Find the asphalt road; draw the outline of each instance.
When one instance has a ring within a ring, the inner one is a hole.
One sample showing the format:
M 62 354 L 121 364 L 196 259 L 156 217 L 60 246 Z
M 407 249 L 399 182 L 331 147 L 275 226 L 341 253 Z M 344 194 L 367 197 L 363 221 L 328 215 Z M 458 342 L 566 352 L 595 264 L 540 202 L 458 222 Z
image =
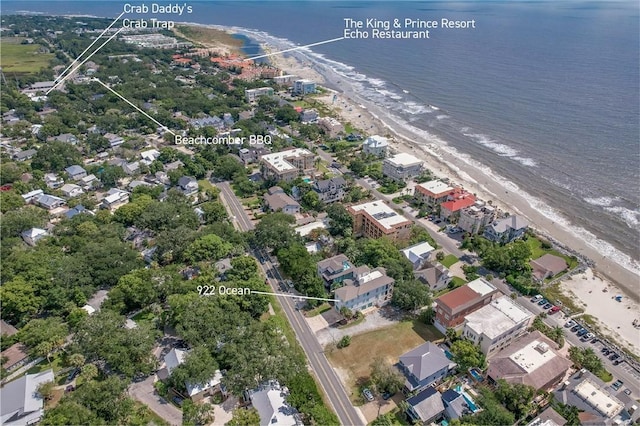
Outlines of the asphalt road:
M 280 297 L 279 300 L 287 318 L 295 332 L 296 336 L 306 355 L 310 365 L 339 419 L 341 424 L 347 426 L 366 425 L 366 421 L 351 404 L 348 396 L 340 380 L 330 365 L 319 343 L 300 312 L 295 310 L 295 299 L 288 297 Z M 254 229 L 254 225 L 249 219 L 242 205 L 233 192 L 228 182 L 219 182 L 215 184 L 220 190 L 225 204 L 234 216 L 234 220 L 243 231 Z M 284 281 L 277 268 L 266 253 L 254 253 L 259 257 L 263 258 L 264 262 L 261 266 L 267 277 L 270 285 L 275 293 L 279 293 L 279 283 Z
M 366 421 L 352 405 L 348 396 L 339 378 L 329 363 L 322 348 L 301 313 L 295 309 L 296 299 L 289 297 L 280 297 L 279 299 L 286 316 L 293 328 L 297 338 L 306 355 L 310 365 L 339 419 L 341 424 L 346 426 L 367 425 Z M 267 279 L 275 293 L 279 293 L 279 283 L 284 281 L 278 270 L 267 255 L 263 252 L 261 256 L 266 260 L 262 266 L 267 276 L 276 277 Z
M 128 392 L 131 397 L 147 406 L 160 417 L 170 424 L 178 426 L 182 424 L 182 412 L 176 407 L 156 394 L 153 385 L 155 376 L 153 375 L 141 382 L 134 383 L 129 387 Z

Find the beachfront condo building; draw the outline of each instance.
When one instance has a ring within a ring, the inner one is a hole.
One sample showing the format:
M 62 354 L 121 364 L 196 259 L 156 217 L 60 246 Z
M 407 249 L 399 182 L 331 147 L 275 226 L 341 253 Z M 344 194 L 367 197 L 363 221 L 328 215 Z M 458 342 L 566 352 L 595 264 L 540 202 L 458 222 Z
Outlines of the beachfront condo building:
M 385 157 L 389 146 L 389 142 L 384 136 L 374 135 L 367 138 L 363 143 L 363 154 L 373 155 L 381 158 Z
M 484 236 L 489 240 L 500 243 L 508 243 L 523 237 L 527 230 L 529 225 L 528 221 L 522 217 L 517 215 L 511 215 L 504 218 L 496 220 L 485 229 Z
M 299 176 L 312 173 L 314 169 L 315 154 L 308 150 L 303 148 L 296 148 L 275 153 L 264 155 L 260 157 L 261 171 L 264 179 L 268 180 L 272 179 L 276 181 L 282 181 L 291 182 Z
M 273 96 L 274 92 L 273 88 L 269 87 L 260 87 L 262 88 L 249 89 L 245 89 L 245 95 L 247 102 L 252 103 L 257 102 L 258 99 L 263 96 Z
M 444 220 L 448 220 L 450 223 L 455 222 L 459 219 L 463 209 L 473 206 L 476 202 L 476 197 L 467 191 L 459 187 L 458 187 L 448 194 L 446 201 L 440 204 L 440 218 Z
M 480 347 L 483 354 L 488 357 L 507 346 L 526 332 L 534 317 L 534 314 L 507 296 L 500 296 L 489 304 L 466 316 L 462 336 Z
M 316 92 L 316 83 L 310 80 L 304 79 L 295 80 L 293 84 L 293 94 L 298 95 L 302 95 L 311 94 Z
M 386 237 L 395 241 L 407 241 L 410 237 L 410 231 L 414 221 L 406 219 L 403 215 L 399 214 L 382 201 L 375 201 L 348 207 L 347 210 L 354 220 L 354 234 L 356 237 L 361 236 L 372 238 Z
M 442 203 L 446 201 L 448 196 L 454 189 L 453 187 L 446 183 L 438 180 L 432 180 L 415 186 L 414 191 L 414 197 L 418 203 L 423 205 L 428 208 L 434 209 Z
M 383 175 L 397 181 L 406 181 L 420 175 L 423 170 L 423 161 L 412 155 L 407 153 L 398 153 L 392 157 L 386 158 L 383 162 Z
M 332 117 L 323 117 L 318 120 L 318 126 L 324 131 L 325 135 L 332 139 L 336 138 L 345 131 L 344 126 L 336 119 Z
M 446 333 L 447 328 L 456 328 L 462 325 L 466 316 L 488 304 L 494 299 L 501 295 L 497 288 L 483 278 L 479 278 L 465 285 L 443 295 L 435 299 L 436 309 L 436 316 L 434 324 L 441 332 Z
M 475 204 L 460 211 L 460 216 L 458 222 L 458 227 L 464 231 L 472 234 L 476 234 L 480 233 L 482 229 L 489 225 L 495 218 L 496 214 L 496 209 L 490 205 L 485 205 L 481 202 L 476 202 Z

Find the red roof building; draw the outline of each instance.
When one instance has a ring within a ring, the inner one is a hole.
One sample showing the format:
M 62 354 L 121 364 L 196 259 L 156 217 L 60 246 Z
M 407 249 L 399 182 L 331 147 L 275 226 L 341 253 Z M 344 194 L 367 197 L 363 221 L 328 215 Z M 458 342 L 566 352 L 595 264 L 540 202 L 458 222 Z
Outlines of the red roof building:
M 461 210 L 475 204 L 476 198 L 474 195 L 463 189 L 458 187 L 448 194 L 447 200 L 441 204 L 441 210 L 440 214 L 441 218 L 450 220 L 459 217 Z
M 488 304 L 495 298 L 502 294 L 497 289 L 497 288 L 483 278 L 479 278 L 469 283 L 449 292 L 435 299 L 436 309 L 436 317 L 434 323 L 435 326 L 444 333 L 447 328 L 455 328 L 463 324 L 465 317 L 469 314 Z

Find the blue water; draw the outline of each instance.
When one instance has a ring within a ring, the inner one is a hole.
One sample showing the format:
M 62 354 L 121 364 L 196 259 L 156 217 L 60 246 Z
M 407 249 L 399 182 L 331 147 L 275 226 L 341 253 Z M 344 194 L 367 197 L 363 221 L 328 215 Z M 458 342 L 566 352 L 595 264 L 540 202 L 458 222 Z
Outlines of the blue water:
M 462 395 L 469 408 L 472 412 L 476 412 L 478 409 L 474 402 L 468 394 L 464 391 L 460 385 L 458 385 L 453 389 L 457 392 Z
M 475 369 L 470 369 L 469 371 L 470 373 L 476 381 L 482 381 L 483 379 L 482 375 Z
M 404 125 L 416 133 L 416 140 L 434 140 L 443 148 L 484 165 L 487 174 L 498 175 L 515 184 L 514 191 L 523 192 L 540 200 L 539 209 L 557 221 L 565 220 L 586 231 L 579 233 L 603 253 L 629 266 L 638 261 L 638 228 L 640 216 L 640 85 L 639 6 L 637 1 L 609 2 L 554 1 L 528 2 L 502 1 L 416 2 L 191 2 L 195 13 L 173 18 L 183 21 L 252 28 L 256 37 L 276 36 L 272 43 L 307 44 L 342 36 L 343 17 L 391 19 L 395 17 L 469 19 L 477 20 L 476 31 L 434 31 L 431 40 L 398 41 L 392 40 L 346 40 L 313 47 L 313 53 L 297 54 L 314 66 L 333 69 L 341 78 L 340 88 L 383 108 L 388 122 Z M 121 2 L 56 2 L 2 1 L 3 15 L 21 9 L 59 14 L 70 13 L 115 17 L 121 12 Z

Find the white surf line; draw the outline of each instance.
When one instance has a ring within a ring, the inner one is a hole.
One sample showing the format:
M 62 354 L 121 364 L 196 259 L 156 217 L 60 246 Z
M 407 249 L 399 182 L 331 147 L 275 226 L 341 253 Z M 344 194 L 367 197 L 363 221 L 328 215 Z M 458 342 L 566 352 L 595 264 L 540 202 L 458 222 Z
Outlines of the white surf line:
M 126 13 L 124 11 L 97 37 L 71 64 L 53 81 L 56 82 L 62 78 L 67 71 L 74 66 L 74 65 L 103 35 Z
M 313 297 L 306 296 L 302 296 L 287 294 L 277 293 L 265 292 L 253 290 L 251 290 L 251 294 L 255 294 L 270 295 L 285 297 L 295 298 L 299 298 L 312 300 L 329 301 L 337 302 L 340 300 L 336 299 L 332 299 Z
M 46 93 L 47 95 L 76 71 L 87 61 L 96 53 L 110 41 L 121 31 L 125 28 L 123 27 L 119 29 L 108 39 L 90 55 L 85 59 L 75 68 L 60 80 L 50 89 Z
M 106 88 L 114 94 L 124 101 L 151 120 L 155 123 L 162 128 L 167 129 L 165 130 L 175 136 L 177 135 L 166 126 L 160 123 L 155 119 L 125 98 L 107 85 L 97 78 L 92 79 L 96 81 Z
M 279 54 L 297 50 L 315 46 L 329 43 L 345 39 L 344 37 L 336 38 L 319 42 L 306 45 L 302 46 L 298 46 L 293 48 L 287 49 L 280 51 L 262 55 L 256 56 L 249 58 L 244 59 L 245 61 L 258 59 Z

